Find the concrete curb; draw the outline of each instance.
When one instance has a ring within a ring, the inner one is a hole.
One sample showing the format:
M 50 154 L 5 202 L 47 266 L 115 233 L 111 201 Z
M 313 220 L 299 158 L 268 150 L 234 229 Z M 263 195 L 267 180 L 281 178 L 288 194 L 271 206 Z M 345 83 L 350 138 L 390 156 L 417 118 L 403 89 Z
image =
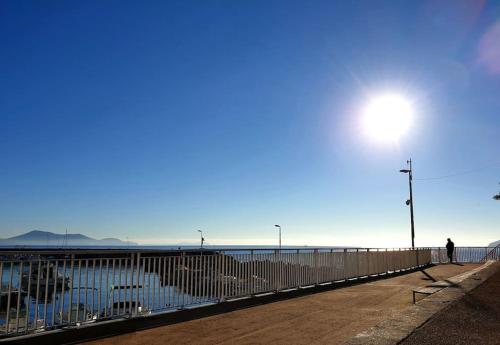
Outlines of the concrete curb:
M 489 261 L 482 266 L 446 280 L 450 285 L 442 290 L 397 313 L 390 318 L 371 328 L 365 331 L 360 333 L 345 343 L 347 345 L 396 345 L 405 339 L 418 328 L 424 324 L 438 312 L 462 298 L 465 294 L 479 286 L 496 272 L 500 266 L 493 261 Z

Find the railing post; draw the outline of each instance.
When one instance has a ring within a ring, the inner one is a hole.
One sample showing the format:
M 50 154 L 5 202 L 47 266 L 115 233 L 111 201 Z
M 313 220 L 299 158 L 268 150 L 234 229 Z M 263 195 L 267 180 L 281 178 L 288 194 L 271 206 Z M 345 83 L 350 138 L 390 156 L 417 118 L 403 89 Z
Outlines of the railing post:
M 344 248 L 343 253 L 343 264 L 344 270 L 343 274 L 344 276 L 344 280 L 346 281 L 348 280 L 346 271 L 347 263 L 347 248 Z M 335 265 L 334 266 L 334 272 L 335 276 L 332 278 L 335 278 L 336 276 L 336 272 Z M 332 280 L 333 281 L 335 279 L 332 279 Z M 333 262 L 335 262 L 334 260 Z
M 21 305 L 20 306 L 21 298 L 22 283 L 23 273 L 23 261 L 20 261 L 19 266 L 18 288 L 17 300 L 16 311 L 16 333 L 20 332 L 19 331 L 19 316 Z M 54 325 L 55 315 L 55 303 L 53 303 L 52 321 L 52 325 Z M 55 277 L 55 281 L 57 281 L 57 262 L 59 261 L 56 261 L 56 268 L 54 271 Z M 55 285 L 54 294 L 54 301 L 55 299 L 55 292 L 57 288 L 57 284 Z
M 359 248 L 357 248 L 356 251 L 357 270 L 357 277 L 359 280 L 360 276 L 360 261 Z
M 370 267 L 370 250 L 368 247 L 367 250 L 366 254 L 367 260 L 367 272 L 368 270 L 367 276 L 369 277 L 371 272 Z
M 72 304 L 73 291 L 74 271 L 74 255 L 75 254 L 71 255 L 70 264 L 70 271 L 71 269 L 70 278 L 69 298 L 68 311 L 68 325 L 71 325 Z M 77 305 L 77 316 L 79 312 L 79 307 Z M 37 322 L 37 320 L 34 321 Z
M 9 276 L 9 280 L 7 294 L 6 318 L 5 325 L 7 334 L 9 333 L 10 323 L 9 319 L 10 315 L 11 294 L 12 289 L 13 279 L 14 265 L 14 261 L 11 261 L 10 264 Z M 48 273 L 46 279 L 48 280 Z M 44 314 L 44 321 L 46 316 Z M 47 267 L 47 272 L 49 271 Z M 18 288 L 21 289 L 21 287 Z
M 327 265 L 328 269 L 327 270 L 327 280 L 333 282 L 334 278 L 336 275 L 335 262 L 333 253 L 333 249 L 330 249 L 330 255 L 328 256 Z
M 3 272 L 4 262 L 2 261 L 0 261 L 0 291 L 4 290 L 3 289 L 3 281 L 2 276 L 3 278 Z M 30 289 L 28 289 L 28 299 L 30 296 Z M 31 280 L 32 279 L 28 279 L 28 284 Z M 0 298 L 0 306 L 2 305 L 1 300 Z M 29 275 L 31 275 L 31 271 L 30 270 Z M 30 264 L 30 269 L 31 267 L 31 262 Z M 28 306 L 29 308 L 29 303 Z
M 250 286 L 250 292 L 251 296 L 254 296 L 255 294 L 255 289 L 254 270 L 254 251 L 252 248 L 250 251 L 250 277 L 251 281 Z
M 348 280 L 347 271 L 347 248 L 344 248 L 344 252 L 342 255 L 342 264 L 343 270 L 342 274 L 343 274 L 344 281 L 346 281 Z M 332 279 L 329 279 L 333 282 L 337 276 L 337 270 L 335 266 L 335 257 L 332 249 L 331 256 L 332 254 L 333 271 L 333 275 Z
M 295 264 L 296 276 L 296 282 L 297 288 L 300 288 L 302 280 L 301 272 L 301 268 L 300 263 L 301 265 L 300 254 L 299 256 L 300 251 L 298 248 L 296 251 L 295 260 L 296 266 Z
M 138 315 L 139 294 L 139 290 L 140 270 L 140 261 L 141 255 L 139 251 L 136 255 L 136 287 L 135 302 L 135 306 L 134 310 L 135 315 Z M 144 285 L 142 288 L 144 292 Z
M 318 270 L 319 272 L 318 261 L 318 251 L 316 248 L 314 251 L 314 259 L 315 281 L 315 285 L 318 285 L 319 283 L 319 277 Z
M 182 298 L 181 309 L 184 309 L 185 295 L 184 289 L 185 279 L 185 252 L 182 252 L 181 261 L 181 270 L 182 268 L 181 275 L 181 288 Z M 144 290 L 144 287 L 143 288 Z
M 284 288 L 285 288 L 283 282 L 283 266 L 284 268 L 283 261 L 282 252 L 281 248 L 278 250 L 279 254 L 279 262 L 278 266 L 279 270 L 279 286 L 280 290 Z
M 273 268 L 275 287 L 275 291 L 277 292 L 279 291 L 279 287 L 278 268 L 278 259 L 277 261 L 278 250 L 275 249 L 274 252 L 274 263 Z
M 220 300 L 222 303 L 225 299 L 225 273 L 224 275 L 225 267 L 225 256 L 223 252 L 221 252 L 221 298 Z M 250 286 L 251 288 L 251 285 Z
M 380 275 L 381 271 L 381 267 L 382 265 L 380 264 L 382 261 L 380 253 L 380 248 L 377 248 L 376 261 L 377 265 L 376 270 L 377 275 Z
M 398 248 L 399 266 L 398 264 L 399 268 L 399 272 L 403 271 L 402 270 L 404 260 L 403 257 L 401 248 Z
M 385 260 L 386 266 L 385 264 L 386 268 L 386 275 L 387 275 L 389 271 L 388 254 L 388 248 L 385 248 Z

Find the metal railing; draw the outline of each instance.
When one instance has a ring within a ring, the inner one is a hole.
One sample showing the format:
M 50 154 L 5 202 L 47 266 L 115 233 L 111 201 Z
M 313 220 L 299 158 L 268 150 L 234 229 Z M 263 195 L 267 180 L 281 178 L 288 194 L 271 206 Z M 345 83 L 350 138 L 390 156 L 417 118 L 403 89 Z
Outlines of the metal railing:
M 66 327 L 77 327 L 109 319 L 137 317 L 194 306 L 261 294 L 392 272 L 414 268 L 431 263 L 431 250 L 427 248 L 412 249 L 341 249 L 247 249 L 171 251 L 149 250 L 78 250 L 0 251 L 1 296 L 0 301 L 0 337 L 13 336 Z
M 500 246 L 495 247 L 455 247 L 453 254 L 453 261 L 461 263 L 483 263 L 489 260 L 493 260 L 497 261 L 500 260 Z M 431 249 L 431 253 L 432 263 L 445 263 L 449 261 L 447 254 L 447 249 L 443 247 L 436 247 Z
M 500 244 L 494 247 L 486 249 L 487 254 L 483 257 L 482 261 L 494 260 L 496 261 L 500 260 Z

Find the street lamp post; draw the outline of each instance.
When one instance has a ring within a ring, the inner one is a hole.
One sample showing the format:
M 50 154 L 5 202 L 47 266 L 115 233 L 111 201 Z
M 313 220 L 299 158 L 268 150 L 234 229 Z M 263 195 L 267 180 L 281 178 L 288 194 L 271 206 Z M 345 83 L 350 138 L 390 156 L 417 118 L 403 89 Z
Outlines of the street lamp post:
M 415 247 L 414 242 L 415 235 L 414 226 L 414 216 L 413 205 L 412 184 L 412 163 L 411 159 L 407 161 L 408 166 L 409 164 L 409 169 L 401 169 L 400 172 L 404 173 L 408 173 L 409 179 L 409 187 L 410 195 L 409 200 L 406 201 L 406 204 L 410 206 L 411 227 L 411 234 L 412 248 L 414 248 Z
M 200 248 L 202 249 L 203 248 L 203 244 L 205 240 L 203 236 L 203 231 L 201 230 L 197 230 L 200 234 L 200 240 L 201 244 Z
M 275 227 L 279 228 L 279 249 L 281 252 L 281 226 L 276 224 Z
M 278 265 L 278 283 L 277 288 L 278 292 L 281 288 L 282 280 L 282 272 L 281 247 L 281 226 L 277 224 L 276 223 L 275 227 L 279 228 L 279 248 L 278 252 L 279 258 Z

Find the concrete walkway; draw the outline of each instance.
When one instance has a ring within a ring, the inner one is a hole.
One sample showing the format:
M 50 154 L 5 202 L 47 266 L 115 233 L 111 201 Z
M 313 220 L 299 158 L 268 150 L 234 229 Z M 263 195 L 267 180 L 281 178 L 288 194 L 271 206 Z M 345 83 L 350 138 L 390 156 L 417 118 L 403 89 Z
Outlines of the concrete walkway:
M 125 345 L 142 344 L 340 344 L 364 330 L 377 324 L 394 313 L 412 305 L 412 289 L 418 286 L 424 286 L 432 282 L 448 278 L 480 266 L 471 264 L 462 266 L 451 264 L 430 267 L 424 271 L 333 290 L 316 294 L 263 305 L 214 316 L 98 340 L 86 344 L 121 344 Z
M 461 345 L 476 344 L 487 345 L 500 344 L 500 261 L 496 265 L 496 273 L 487 280 L 481 285 L 468 293 L 462 298 L 443 310 L 433 316 L 430 320 L 404 340 L 401 344 L 406 345 L 428 345 L 426 344 Z

